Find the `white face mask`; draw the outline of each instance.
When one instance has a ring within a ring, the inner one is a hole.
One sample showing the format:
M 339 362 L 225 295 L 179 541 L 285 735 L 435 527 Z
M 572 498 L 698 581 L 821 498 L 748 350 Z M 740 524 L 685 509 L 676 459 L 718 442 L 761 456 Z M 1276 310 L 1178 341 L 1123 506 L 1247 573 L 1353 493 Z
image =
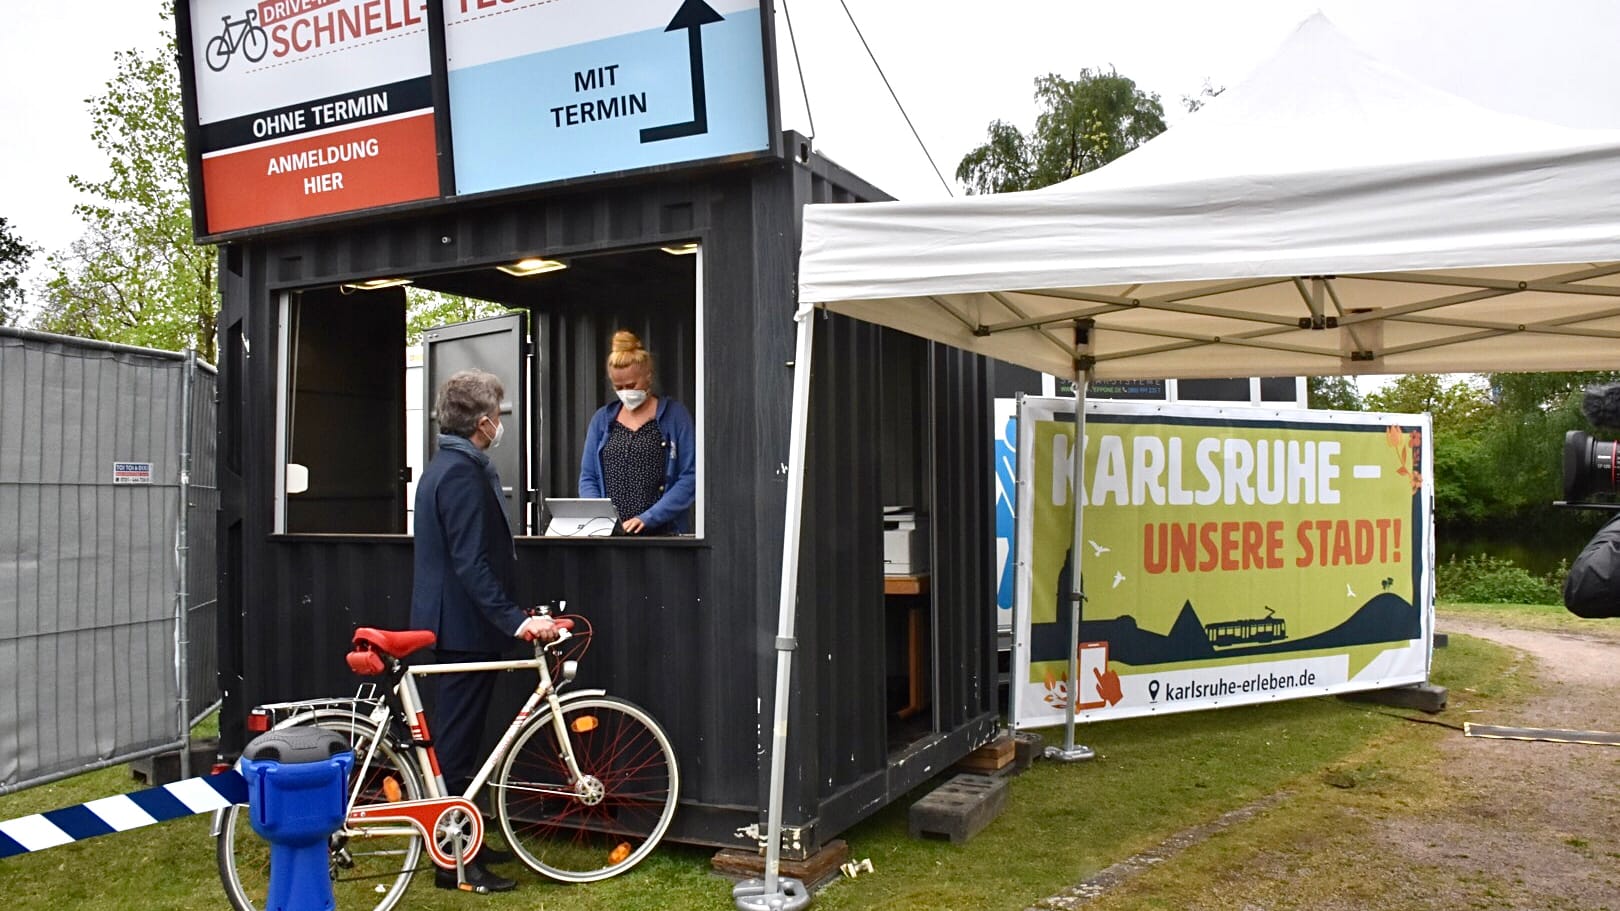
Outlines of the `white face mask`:
M 493 436 L 488 438 L 490 441 L 488 448 L 493 449 L 500 445 L 504 431 L 504 422 L 494 422 L 494 419 L 490 419 L 492 423 L 495 423 L 496 430 Z
M 624 408 L 630 411 L 635 411 L 647 400 L 648 392 L 644 390 L 632 389 L 615 390 Z

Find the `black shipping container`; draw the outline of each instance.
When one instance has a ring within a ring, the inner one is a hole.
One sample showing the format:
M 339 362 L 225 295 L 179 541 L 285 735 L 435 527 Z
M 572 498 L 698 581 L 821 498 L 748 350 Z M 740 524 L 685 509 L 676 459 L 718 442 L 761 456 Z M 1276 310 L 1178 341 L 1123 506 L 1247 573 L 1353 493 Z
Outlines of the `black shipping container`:
M 783 144 L 794 156 L 482 204 L 470 203 L 235 243 L 223 249 L 219 426 L 222 737 L 228 751 L 242 748 L 245 712 L 257 703 L 353 692 L 358 683 L 342 661 L 356 626 L 406 627 L 409 615 L 413 539 L 401 533 L 276 533 L 280 452 L 300 448 L 332 464 L 364 460 L 368 439 L 402 441 L 403 304 L 381 295 L 373 309 L 358 309 L 336 289 L 344 283 L 391 275 L 423 275 L 418 284 L 479 295 L 505 286 L 490 266 L 532 256 L 579 257 L 624 252 L 622 282 L 659 268 L 659 246 L 699 243 L 700 339 L 646 312 L 663 384 L 689 403 L 702 386 L 703 536 L 646 540 L 518 538 L 521 599 L 533 603 L 565 599 L 595 625 L 594 645 L 582 664 L 581 685 L 601 686 L 648 707 L 673 737 L 683 774 L 681 805 L 669 837 L 714 846 L 754 846 L 737 830 L 762 821 L 767 792 L 794 335 L 795 277 L 801 209 L 805 203 L 874 201 L 883 195 L 788 135 Z M 784 857 L 804 856 L 990 739 L 996 731 L 990 405 L 986 361 L 864 323 L 818 314 L 794 693 L 784 814 Z M 533 437 L 529 468 L 533 485 L 556 496 L 572 487 L 585 420 L 610 396 L 601 361 L 619 313 L 540 297 L 522 300 L 537 391 L 524 407 Z M 931 574 L 919 595 L 885 596 L 882 509 L 896 503 L 927 513 Z M 337 503 L 329 513 L 399 531 L 402 486 L 382 491 L 371 510 Z M 295 294 L 315 341 L 297 351 L 308 363 L 289 364 L 282 303 Z M 278 394 L 291 376 L 305 434 L 290 442 Z M 297 520 L 322 528 L 318 509 Z

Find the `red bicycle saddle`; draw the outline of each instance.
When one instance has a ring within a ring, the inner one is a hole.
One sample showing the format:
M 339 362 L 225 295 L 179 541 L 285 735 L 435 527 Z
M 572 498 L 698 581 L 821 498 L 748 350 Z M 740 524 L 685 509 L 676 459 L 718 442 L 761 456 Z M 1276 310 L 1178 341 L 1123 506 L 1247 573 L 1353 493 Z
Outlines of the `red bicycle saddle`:
M 382 675 L 386 669 L 378 651 L 400 660 L 418 650 L 434 645 L 436 637 L 432 631 L 422 630 L 391 631 L 372 628 L 358 628 L 353 635 L 354 648 L 346 655 L 347 664 L 354 673 L 363 676 Z

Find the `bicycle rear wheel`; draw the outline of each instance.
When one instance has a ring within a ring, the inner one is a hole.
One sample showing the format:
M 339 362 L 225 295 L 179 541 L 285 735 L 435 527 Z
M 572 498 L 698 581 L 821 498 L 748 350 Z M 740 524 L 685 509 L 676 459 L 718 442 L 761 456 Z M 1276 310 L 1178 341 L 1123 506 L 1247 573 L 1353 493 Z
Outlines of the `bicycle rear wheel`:
M 529 867 L 556 880 L 588 883 L 617 875 L 636 865 L 652 851 L 667 829 L 675 811 L 679 787 L 678 766 L 667 735 L 648 714 L 632 703 L 613 697 L 587 697 L 562 704 L 562 723 L 584 779 L 572 782 L 565 762 L 551 711 L 530 719 L 505 757 L 493 783 L 499 821 L 511 849 Z
M 330 841 L 330 866 L 336 910 L 341 911 L 387 911 L 400 901 L 420 860 L 423 846 L 419 835 L 368 836 L 363 832 L 350 838 L 338 833 Z M 226 810 L 216 846 L 216 857 L 221 880 L 232 907 L 238 911 L 261 911 L 268 891 L 270 871 L 270 847 L 251 827 L 248 806 L 238 805 Z M 384 738 L 373 752 L 355 801 L 356 805 L 422 798 L 419 780 L 413 761 Z M 327 715 L 304 722 L 337 732 L 349 740 L 355 755 L 354 775 L 362 774 L 361 766 L 378 735 L 371 723 L 360 715 Z
M 235 49 L 224 35 L 215 37 L 209 41 L 205 48 L 205 59 L 210 69 L 216 72 L 222 71 L 228 63 Z

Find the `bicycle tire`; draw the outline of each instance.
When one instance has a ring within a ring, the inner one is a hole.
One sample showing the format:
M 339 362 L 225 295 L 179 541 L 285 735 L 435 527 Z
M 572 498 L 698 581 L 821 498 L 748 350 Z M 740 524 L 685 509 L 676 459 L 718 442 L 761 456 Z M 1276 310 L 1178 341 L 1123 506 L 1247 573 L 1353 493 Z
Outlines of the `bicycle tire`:
M 231 45 L 226 36 L 222 35 L 215 37 L 208 42 L 205 48 L 205 60 L 209 68 L 216 72 L 221 72 L 225 68 L 234 52 L 235 48 Z
M 388 911 L 401 900 L 421 859 L 423 845 L 420 835 L 345 840 L 335 835 L 332 844 L 333 891 L 336 911 Z M 216 842 L 216 862 L 223 887 L 234 911 L 261 911 L 269 883 L 269 846 L 252 829 L 245 804 L 228 808 Z M 385 800 L 383 779 L 391 774 L 399 786 L 398 799 L 410 800 L 422 797 L 419 775 L 411 758 L 385 739 L 379 745 L 366 772 L 368 781 L 356 798 L 359 803 Z M 345 713 L 328 713 L 300 722 L 298 726 L 313 724 L 349 737 L 355 753 L 355 771 L 358 775 L 369 742 L 377 736 L 376 728 L 363 716 Z
M 241 49 L 246 59 L 252 63 L 256 63 L 263 59 L 268 50 L 268 38 L 265 28 L 258 26 L 250 26 L 245 30 L 242 41 Z
M 531 869 L 562 882 L 594 882 L 623 873 L 638 864 L 657 846 L 675 814 L 679 790 L 678 766 L 668 737 L 653 718 L 634 704 L 616 697 L 602 696 L 563 702 L 561 711 L 580 770 L 602 785 L 599 799 L 594 803 L 573 793 L 548 709 L 529 720 L 502 761 L 493 785 L 499 822 L 511 850 Z

